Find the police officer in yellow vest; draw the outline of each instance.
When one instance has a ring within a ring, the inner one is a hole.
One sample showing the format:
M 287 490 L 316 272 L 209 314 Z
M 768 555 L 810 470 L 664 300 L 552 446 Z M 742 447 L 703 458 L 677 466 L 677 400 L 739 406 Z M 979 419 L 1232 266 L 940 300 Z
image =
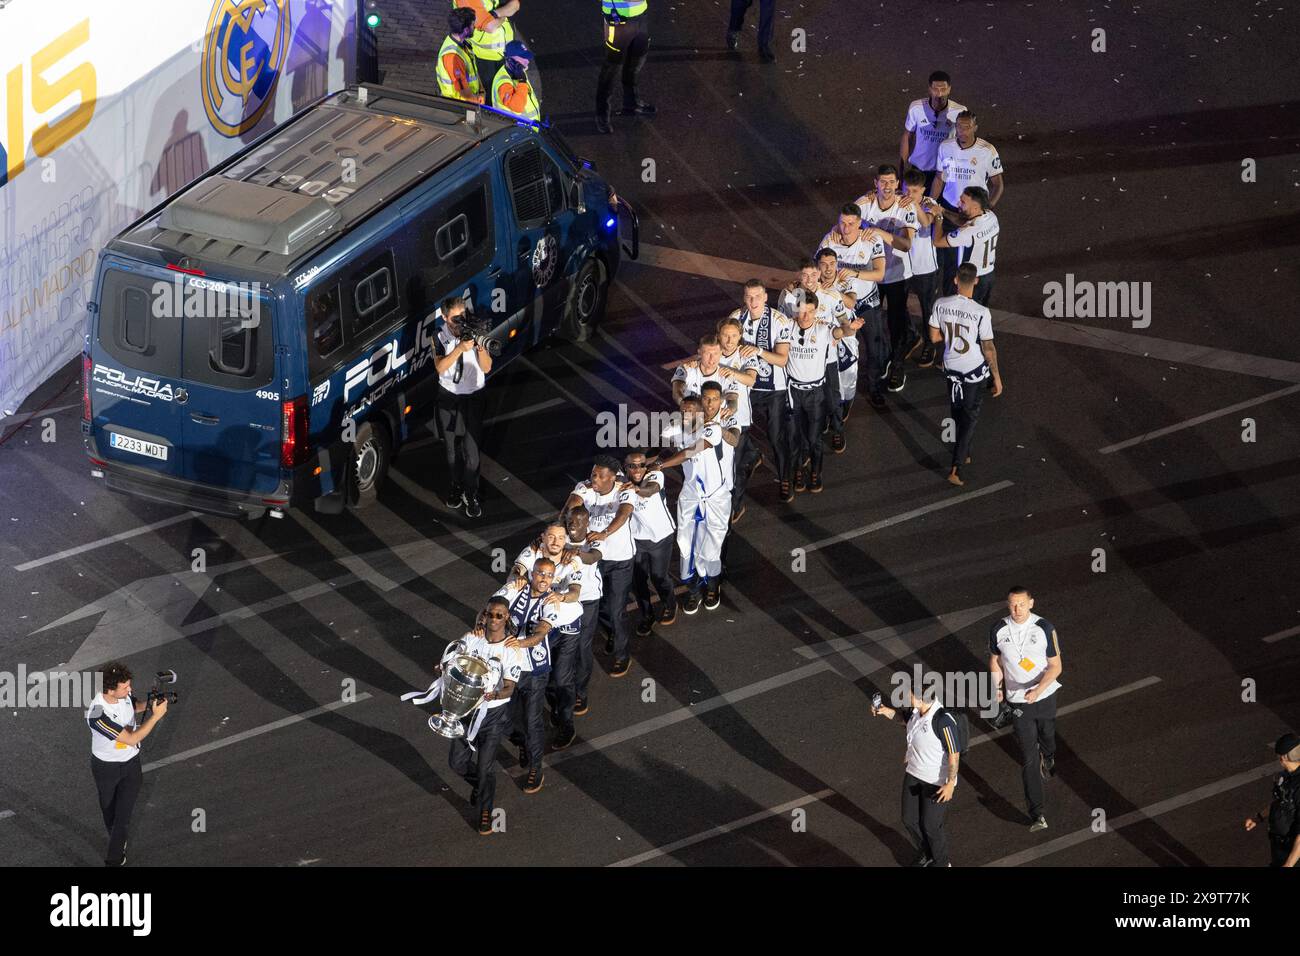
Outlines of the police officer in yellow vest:
M 438 55 L 435 70 L 440 94 L 479 104 L 484 103 L 484 88 L 480 76 L 479 65 L 469 45 L 474 26 L 474 13 L 467 9 L 452 9 L 448 16 L 449 34 L 443 42 Z
M 637 79 L 645 59 L 649 42 L 647 22 L 647 0 L 600 0 L 604 24 L 604 39 L 606 58 L 600 71 L 596 94 L 596 126 L 599 133 L 611 133 L 611 93 L 615 74 L 622 66 L 623 104 L 622 115 L 652 116 L 656 112 L 653 106 L 639 98 L 637 92 Z
M 503 64 L 506 45 L 515 39 L 515 31 L 509 18 L 517 14 L 520 8 L 520 0 L 451 0 L 453 7 L 469 10 L 474 13 L 475 27 L 470 43 L 479 66 L 482 88 L 489 92 L 495 76 Z
M 534 56 L 521 41 L 514 40 L 506 45 L 504 61 L 497 73 L 492 85 L 491 106 L 508 111 L 528 120 L 537 121 L 541 118 L 539 101 L 527 78 L 527 72 Z

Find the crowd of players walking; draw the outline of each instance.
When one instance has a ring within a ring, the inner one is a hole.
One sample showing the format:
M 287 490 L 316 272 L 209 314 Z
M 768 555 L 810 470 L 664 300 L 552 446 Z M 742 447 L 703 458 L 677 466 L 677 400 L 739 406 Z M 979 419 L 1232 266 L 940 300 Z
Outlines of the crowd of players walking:
M 939 71 L 929 78 L 929 95 L 908 105 L 898 164 L 879 164 L 869 191 L 841 207 L 837 220 L 783 288 L 771 289 L 755 278 L 742 286 L 741 305 L 699 339 L 695 354 L 667 364 L 676 414 L 654 448 L 596 457 L 588 478 L 578 483 L 551 521 L 520 554 L 470 632 L 449 647 L 443 663 L 466 651 L 495 663 L 502 680 L 451 752 L 451 764 L 471 784 L 481 833 L 492 833 L 496 750 L 506 737 L 518 747 L 526 794 L 543 787 L 547 712 L 554 729 L 552 748 L 564 750 L 576 740 L 575 719 L 587 713 L 596 635 L 603 628 L 611 678 L 623 678 L 630 668 L 633 627 L 627 607 L 639 610 L 634 633 L 643 637 L 688 615 L 719 608 L 729 529 L 744 518 L 754 472 L 770 461 L 781 503 L 824 490 L 825 449 L 838 456 L 848 448 L 844 424 L 861 389 L 874 409 L 888 409 L 887 394 L 904 391 L 909 370 L 937 368 L 948 380 L 955 437 L 949 481 L 961 486 L 984 390 L 1003 391 L 989 314 L 999 225 L 991 207 L 1003 193 L 1001 162 L 995 149 L 978 135 L 975 114 L 949 98 L 951 79 Z M 463 302 L 447 301 L 436 364 L 449 398 L 442 411 L 453 485 L 447 504 L 477 516 L 477 446 L 471 402 L 484 379 L 477 366 L 490 359 L 456 332 Z M 668 476 L 679 469 L 680 491 L 670 503 Z M 917 298 L 919 322 L 908 309 L 909 292 Z

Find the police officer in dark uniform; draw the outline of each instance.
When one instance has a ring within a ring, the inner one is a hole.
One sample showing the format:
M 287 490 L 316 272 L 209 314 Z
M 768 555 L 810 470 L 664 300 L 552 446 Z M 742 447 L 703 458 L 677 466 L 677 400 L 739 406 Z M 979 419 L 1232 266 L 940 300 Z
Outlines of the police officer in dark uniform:
M 772 46 L 774 32 L 775 0 L 759 0 L 758 47 L 760 58 L 765 63 L 775 62 L 775 55 Z M 734 53 L 739 49 L 739 34 L 743 27 L 745 16 L 754 0 L 731 0 L 729 25 L 726 38 L 728 49 Z
M 606 58 L 600 71 L 596 94 L 596 126 L 599 133 L 611 133 L 611 98 L 614 76 L 622 65 L 623 102 L 622 115 L 653 116 L 656 111 L 654 106 L 640 99 L 637 93 L 637 80 L 648 50 L 647 0 L 600 0 L 604 23 L 604 42 Z
M 1271 802 L 1267 808 L 1245 822 L 1245 829 L 1252 832 L 1259 823 L 1267 822 L 1271 856 L 1271 868 L 1291 868 L 1300 865 L 1300 757 L 1300 734 L 1286 733 L 1275 743 L 1275 751 L 1282 768 L 1274 780 Z

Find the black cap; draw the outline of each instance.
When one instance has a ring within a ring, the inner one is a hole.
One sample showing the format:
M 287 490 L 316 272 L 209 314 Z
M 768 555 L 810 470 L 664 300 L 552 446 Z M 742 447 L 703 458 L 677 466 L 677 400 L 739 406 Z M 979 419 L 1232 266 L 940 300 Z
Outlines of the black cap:
M 1280 755 L 1287 755 L 1300 748 L 1300 735 L 1293 733 L 1287 733 L 1279 737 L 1275 745 L 1275 754 Z

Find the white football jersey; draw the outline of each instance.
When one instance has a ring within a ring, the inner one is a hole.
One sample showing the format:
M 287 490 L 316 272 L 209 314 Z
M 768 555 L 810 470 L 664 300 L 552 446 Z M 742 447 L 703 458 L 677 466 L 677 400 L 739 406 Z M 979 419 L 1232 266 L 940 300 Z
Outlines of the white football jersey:
M 980 342 L 993 340 L 993 333 L 990 310 L 968 297 L 957 295 L 942 297 L 936 301 L 929 322 L 929 327 L 941 329 L 943 337 L 943 367 L 945 371 L 966 375 L 979 369 L 985 362 Z
M 739 383 L 733 379 L 728 379 L 728 384 L 724 386 L 724 401 L 727 394 L 728 385 L 733 391 L 735 396 L 735 417 L 739 427 L 747 427 L 752 424 L 752 409 L 750 397 L 751 387 Z M 730 356 L 724 354 L 719 363 L 739 372 L 745 372 L 751 369 L 757 370 L 761 359 L 757 356 L 743 357 L 739 346 Z
M 793 330 L 787 370 L 792 384 L 819 384 L 824 380 L 827 365 L 837 357 L 833 332 L 833 327 L 822 321 L 815 321 L 806 331 L 796 324 Z
M 675 524 L 666 503 L 665 480 L 663 471 L 656 469 L 646 471 L 643 482 L 659 485 L 660 490 L 654 495 L 647 497 L 636 494 L 633 514 L 630 520 L 634 539 L 639 542 L 656 543 L 675 531 Z
M 746 344 L 755 346 L 765 351 L 774 351 L 778 345 L 789 341 L 791 323 L 782 312 L 769 306 L 757 317 L 751 316 L 748 310 L 741 310 L 738 317 L 742 324 L 742 341 Z M 758 375 L 753 390 L 760 391 L 783 391 L 786 387 L 785 368 L 772 365 L 759 356 L 755 356 Z
M 973 186 L 987 189 L 990 178 L 1003 174 L 1003 167 L 996 149 L 984 139 L 977 137 L 969 149 L 962 149 L 955 139 L 944 142 L 938 151 L 938 167 L 944 178 L 943 199 L 953 207 L 957 208 L 960 195 L 965 188 Z
M 836 253 L 839 268 L 867 271 L 871 269 L 876 258 L 884 258 L 887 249 L 880 240 L 868 240 L 864 234 L 860 234 L 853 244 L 846 244 L 832 240 L 834 229 L 823 237 L 819 249 L 828 248 Z M 855 294 L 858 303 L 873 307 L 879 305 L 880 297 L 876 282 L 862 279 L 853 279 L 851 291 Z
M 927 97 L 911 102 L 905 118 L 905 130 L 915 133 L 915 143 L 911 154 L 908 158 L 909 163 L 925 171 L 935 171 L 939 146 L 954 136 L 957 116 L 966 109 L 962 104 L 949 100 L 945 109 L 935 113 Z
M 896 196 L 893 204 L 887 208 L 881 208 L 875 193 L 858 198 L 857 205 L 861 208 L 864 226 L 870 225 L 896 236 L 906 234 L 908 230 L 916 230 L 918 226 L 916 211 L 912 205 L 906 205 Z M 912 276 L 909 253 L 885 246 L 886 270 L 883 282 L 888 283 L 904 280 Z
M 707 499 L 716 494 L 729 494 L 732 488 L 734 448 L 722 438 L 724 430 L 735 426 L 734 419 L 724 422 L 714 418 L 695 431 L 676 434 L 675 439 L 678 448 L 690 448 L 702 439 L 709 446 L 682 462 L 683 482 L 682 495 L 691 498 Z
M 961 262 L 971 261 L 976 267 L 978 274 L 982 276 L 994 271 L 996 251 L 999 231 L 999 222 L 993 211 L 987 211 L 947 235 L 947 240 L 950 245 L 960 249 L 959 258 Z
M 619 486 L 626 479 L 619 474 L 611 491 L 604 495 L 598 494 L 589 481 L 579 482 L 572 492 L 580 498 L 590 514 L 590 531 L 604 532 L 614 520 L 621 505 L 625 503 L 634 505 L 632 493 L 620 491 Z M 633 559 L 635 552 L 630 519 L 610 536 L 599 543 L 602 559 L 613 562 Z

